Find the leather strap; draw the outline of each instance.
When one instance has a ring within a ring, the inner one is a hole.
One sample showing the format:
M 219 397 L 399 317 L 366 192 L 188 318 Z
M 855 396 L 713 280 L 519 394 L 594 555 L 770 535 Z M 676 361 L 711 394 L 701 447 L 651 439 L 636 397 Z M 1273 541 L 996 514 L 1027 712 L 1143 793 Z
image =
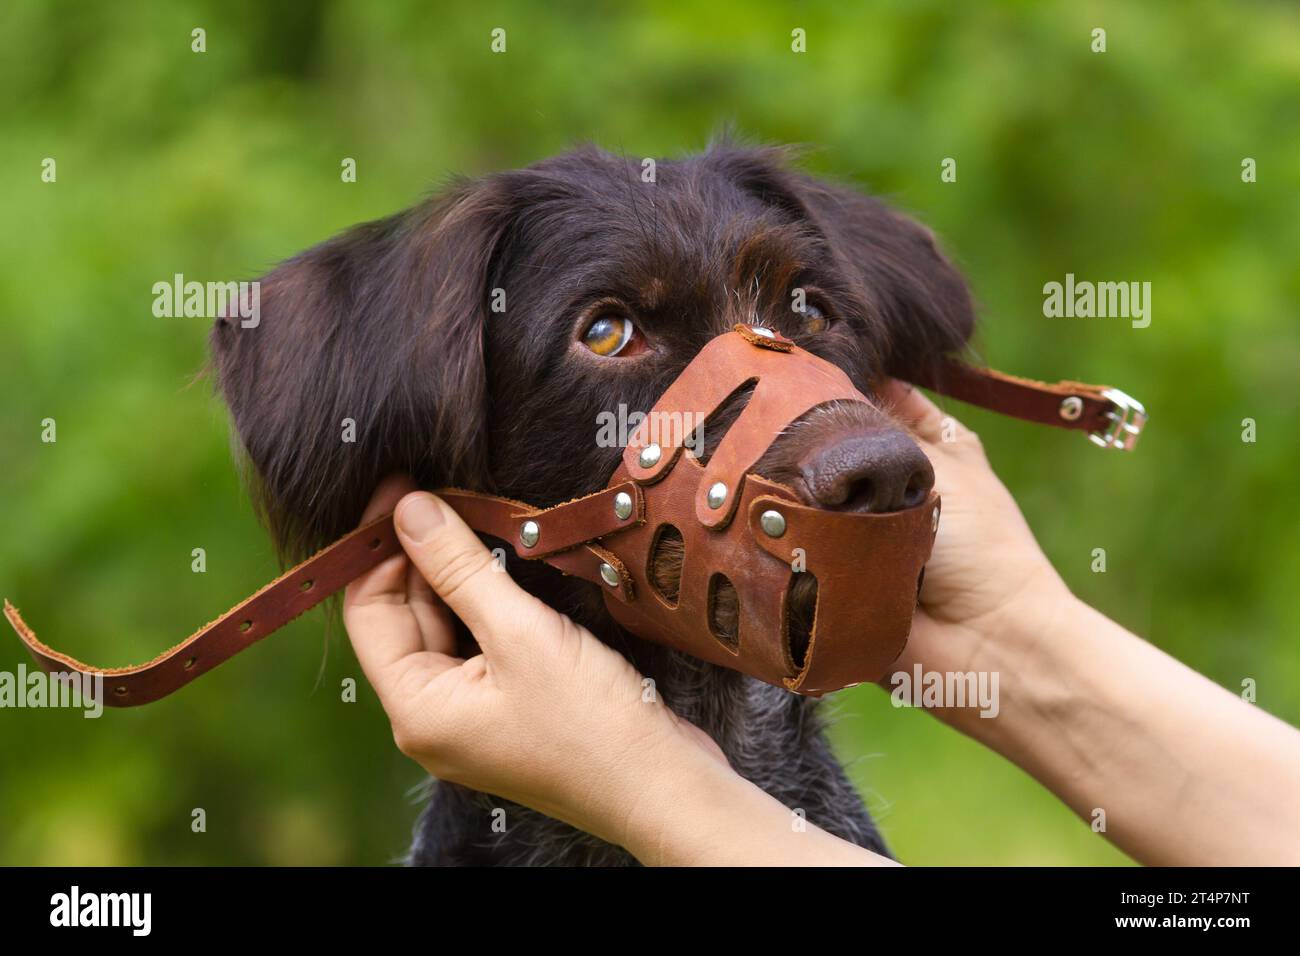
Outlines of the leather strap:
M 1050 384 L 973 366 L 947 358 L 912 379 L 913 383 L 959 400 L 1013 417 L 1055 427 L 1086 431 L 1097 445 L 1131 451 L 1147 419 L 1144 406 L 1117 389 L 1069 381 Z
M 390 513 L 353 531 L 290 570 L 178 644 L 144 664 L 120 668 L 101 668 L 81 662 L 42 643 L 8 599 L 4 606 L 5 616 L 38 664 L 48 673 L 104 674 L 107 706 L 127 707 L 149 703 L 164 698 L 306 612 L 401 549 Z M 601 584 L 601 564 L 609 564 L 620 576 L 622 586 L 614 588 L 604 582 L 603 591 L 624 602 L 631 599 L 631 580 L 619 559 L 605 549 L 579 540 L 638 525 L 645 511 L 641 490 L 630 482 L 547 509 L 536 509 L 513 500 L 457 489 L 441 489 L 437 493 L 475 529 L 511 543 L 517 554 L 542 558 L 564 572 Z M 536 548 L 524 549 L 517 536 L 523 519 L 532 518 L 543 528 Z M 613 499 L 620 491 L 634 497 L 632 514 L 624 520 L 614 512 Z
M 40 666 L 48 673 L 104 674 L 106 705 L 124 707 L 148 703 L 165 697 L 294 619 L 401 549 L 392 522 L 391 514 L 358 528 L 290 570 L 177 645 L 144 664 L 122 668 L 100 668 L 85 664 L 42 643 L 10 602 L 5 600 L 4 614 Z
M 536 508 L 515 500 L 459 489 L 444 489 L 438 492 L 472 528 L 509 542 L 519 556 L 531 558 L 545 558 L 641 522 L 644 514 L 644 492 L 635 482 L 625 481 L 592 494 L 545 509 Z M 631 502 L 625 517 L 621 517 L 615 507 L 615 499 L 622 493 Z M 531 521 L 537 535 L 532 544 L 525 542 L 523 535 L 525 523 Z

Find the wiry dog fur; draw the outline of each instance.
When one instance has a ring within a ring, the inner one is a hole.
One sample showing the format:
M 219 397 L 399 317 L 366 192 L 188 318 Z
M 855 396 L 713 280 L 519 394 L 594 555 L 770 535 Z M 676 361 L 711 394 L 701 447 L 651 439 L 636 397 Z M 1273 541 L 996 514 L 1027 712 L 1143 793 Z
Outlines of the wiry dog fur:
M 458 485 L 547 506 L 603 488 L 621 451 L 595 442 L 597 414 L 620 406 L 644 412 L 705 343 L 740 320 L 770 325 L 844 370 L 865 393 L 886 373 L 903 377 L 966 342 L 974 321 L 967 287 L 926 229 L 876 199 L 795 172 L 784 151 L 722 144 L 694 157 L 658 163 L 655 183 L 642 182 L 640 161 L 585 147 L 523 169 L 458 183 L 441 195 L 384 220 L 359 225 L 289 260 L 263 279 L 259 327 L 219 319 L 211 337 L 216 370 L 270 530 L 286 558 L 305 554 L 353 528 L 381 477 L 408 472 L 422 488 Z M 524 587 L 583 624 L 653 678 L 667 705 L 711 734 L 738 772 L 831 833 L 883 852 L 875 826 L 826 742 L 815 702 L 635 638 L 610 621 L 595 587 L 536 562 L 512 561 L 509 570 Z M 621 864 L 633 862 L 625 852 L 523 807 L 508 806 L 506 832 L 491 829 L 498 799 L 439 782 L 418 827 L 409 859 L 418 864 Z M 885 413 L 859 409 L 816 411 L 774 446 L 758 471 L 797 484 L 799 451 L 841 428 L 886 428 Z M 587 309 L 604 299 L 621 303 L 653 346 L 632 360 L 598 358 L 578 344 Z M 831 320 L 828 329 L 809 333 L 790 304 L 793 287 L 807 288 Z M 339 440 L 344 419 L 356 422 L 356 442 Z M 505 312 L 492 312 L 493 290 L 505 290 Z

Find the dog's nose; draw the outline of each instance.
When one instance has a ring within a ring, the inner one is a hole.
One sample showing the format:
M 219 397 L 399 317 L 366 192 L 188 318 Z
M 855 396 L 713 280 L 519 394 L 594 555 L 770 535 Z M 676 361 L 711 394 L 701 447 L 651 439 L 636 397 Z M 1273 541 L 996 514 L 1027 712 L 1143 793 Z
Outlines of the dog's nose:
M 931 464 L 919 447 L 904 432 L 891 428 L 881 428 L 846 436 L 806 454 L 800 466 L 801 477 L 808 491 L 819 506 L 834 510 L 882 512 L 898 511 L 918 505 L 925 501 L 934 485 L 934 472 Z

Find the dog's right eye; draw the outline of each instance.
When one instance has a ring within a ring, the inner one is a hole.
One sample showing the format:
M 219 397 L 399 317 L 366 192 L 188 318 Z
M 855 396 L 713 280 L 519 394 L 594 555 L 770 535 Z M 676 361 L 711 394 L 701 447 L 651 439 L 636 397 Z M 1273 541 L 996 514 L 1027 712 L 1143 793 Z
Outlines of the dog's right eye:
M 625 356 L 635 354 L 645 347 L 644 338 L 633 322 L 625 315 L 613 311 L 596 317 L 587 328 L 582 337 L 583 344 L 591 351 L 604 357 Z

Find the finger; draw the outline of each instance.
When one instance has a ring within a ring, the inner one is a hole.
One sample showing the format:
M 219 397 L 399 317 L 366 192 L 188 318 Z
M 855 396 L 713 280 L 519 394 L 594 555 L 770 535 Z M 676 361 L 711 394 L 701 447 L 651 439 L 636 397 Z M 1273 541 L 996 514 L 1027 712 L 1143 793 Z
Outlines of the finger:
M 345 591 L 344 608 L 373 603 L 403 604 L 406 600 L 406 574 L 407 562 L 404 555 L 399 554 L 387 559 L 351 583 Z M 407 475 L 392 475 L 382 481 L 374 493 L 363 514 L 360 524 L 365 524 L 393 511 L 401 498 L 415 489 L 415 482 Z
M 346 630 L 359 662 L 371 683 L 383 698 L 386 674 L 393 663 L 422 652 L 449 653 L 454 650 L 454 635 L 449 621 L 441 622 L 427 608 L 417 613 L 408 603 L 409 575 L 414 569 L 404 553 L 397 553 L 350 583 L 345 592 L 343 611 Z M 400 499 L 414 489 L 414 482 L 405 475 L 394 475 L 381 482 L 364 511 L 361 523 L 366 524 L 393 510 Z
M 879 393 L 889 406 L 890 412 L 897 418 L 910 426 L 922 440 L 934 444 L 941 440 L 946 420 L 954 420 L 940 409 L 916 387 L 897 379 L 890 379 L 880 388 Z
M 409 475 L 398 473 L 387 476 L 382 480 L 376 489 L 362 516 L 360 524 L 365 524 L 385 514 L 393 512 L 401 498 L 413 491 L 417 490 L 417 485 Z
M 419 626 L 427 650 L 452 655 L 456 653 L 455 619 L 446 605 L 434 592 L 414 563 L 406 559 L 406 589 L 408 606 Z
M 417 568 L 401 553 L 386 561 L 372 572 L 373 580 L 358 579 L 359 586 L 353 594 L 353 604 L 380 601 L 393 604 L 405 603 L 419 626 L 423 649 L 438 653 L 455 655 L 454 622 L 445 605 L 436 596 Z M 367 506 L 361 524 L 366 523 L 394 510 L 402 497 L 417 489 L 415 483 L 407 474 L 390 475 L 382 482 Z
M 434 591 L 473 633 L 486 654 L 508 652 L 508 641 L 498 648 L 495 636 L 507 630 L 518 634 L 520 622 L 536 621 L 539 614 L 559 615 L 524 591 L 507 575 L 494 571 L 494 559 L 486 547 L 449 505 L 431 494 L 421 492 L 406 496 L 399 504 L 395 515 L 398 537 L 407 553 Z
M 413 668 L 434 674 L 460 664 L 453 654 L 429 649 L 419 623 L 407 607 L 395 605 L 372 604 L 349 609 L 345 614 L 345 628 L 357 658 L 368 680 L 383 701 L 391 697 L 393 685 Z M 446 646 L 453 645 L 452 630 L 447 626 L 440 641 Z

